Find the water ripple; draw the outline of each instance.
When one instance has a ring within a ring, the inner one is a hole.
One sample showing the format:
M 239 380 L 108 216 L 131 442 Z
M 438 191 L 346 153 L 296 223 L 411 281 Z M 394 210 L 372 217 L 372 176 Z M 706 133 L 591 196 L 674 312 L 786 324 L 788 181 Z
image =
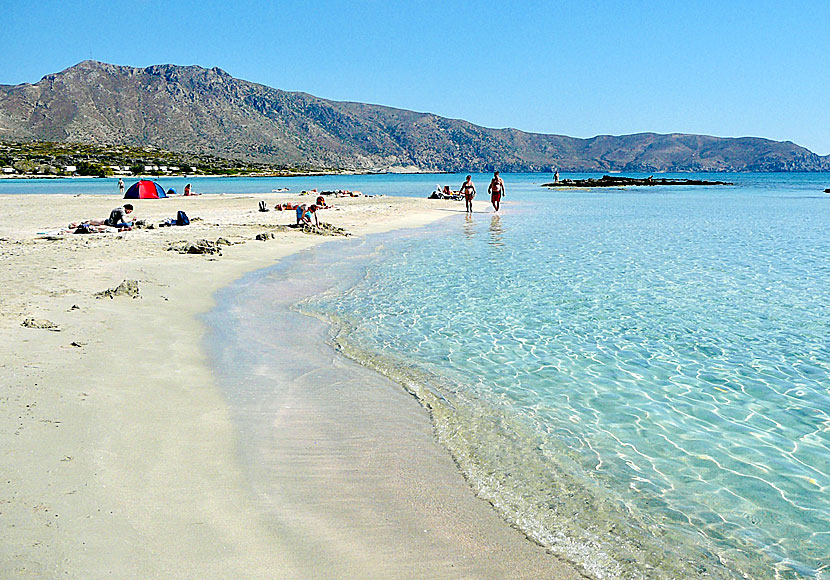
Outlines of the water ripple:
M 694 576 L 772 578 L 826 577 L 830 548 L 830 348 L 830 220 L 821 200 L 788 196 L 759 200 L 759 192 L 746 188 L 725 196 L 702 192 L 660 195 L 560 195 L 526 202 L 522 213 L 446 225 L 440 237 L 389 243 L 388 258 L 373 265 L 364 281 L 345 294 L 313 303 L 309 307 L 350 322 L 344 338 L 359 358 L 393 375 L 405 371 L 424 380 L 453 406 L 455 415 L 437 427 L 477 491 L 534 538 L 579 563 L 596 577 L 637 578 Z

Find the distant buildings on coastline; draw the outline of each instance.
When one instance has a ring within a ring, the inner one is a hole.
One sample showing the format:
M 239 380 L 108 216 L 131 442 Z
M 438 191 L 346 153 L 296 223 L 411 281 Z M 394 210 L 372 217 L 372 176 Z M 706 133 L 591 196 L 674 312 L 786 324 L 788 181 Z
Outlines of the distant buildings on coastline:
M 2 167 L 2 174 L 6 176 L 13 175 L 44 175 L 48 174 L 59 175 L 86 175 L 86 172 L 79 172 L 78 166 L 74 165 L 67 165 L 57 168 L 51 167 L 47 168 L 43 168 L 33 173 L 25 171 L 20 171 L 14 167 Z M 164 174 L 194 174 L 198 173 L 198 168 L 193 166 L 185 167 L 160 165 L 143 165 L 143 173 L 159 175 Z M 136 175 L 136 170 L 140 168 L 135 166 L 113 165 L 106 166 L 108 176 L 126 177 Z

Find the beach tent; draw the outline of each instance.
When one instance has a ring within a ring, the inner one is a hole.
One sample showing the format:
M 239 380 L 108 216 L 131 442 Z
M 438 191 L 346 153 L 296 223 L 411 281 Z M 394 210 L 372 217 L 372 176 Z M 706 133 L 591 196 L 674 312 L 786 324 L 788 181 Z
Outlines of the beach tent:
M 177 193 L 175 189 L 173 188 L 171 188 L 167 190 L 167 194 L 168 196 L 177 195 Z
M 151 199 L 166 198 L 167 195 L 161 186 L 155 182 L 147 180 L 140 180 L 129 188 L 125 194 L 124 199 Z

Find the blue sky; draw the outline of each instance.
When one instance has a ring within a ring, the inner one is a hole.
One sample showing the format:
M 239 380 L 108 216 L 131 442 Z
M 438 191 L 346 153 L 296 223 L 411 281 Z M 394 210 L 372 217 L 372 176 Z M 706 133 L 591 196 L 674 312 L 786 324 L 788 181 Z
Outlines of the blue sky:
M 830 2 L 658 1 L 439 2 L 355 1 L 288 2 L 214 1 L 0 1 L 4 23 L 0 35 L 0 84 L 31 82 L 87 59 L 140 67 L 165 63 L 219 67 L 236 77 L 287 90 L 304 91 L 325 98 L 376 103 L 469 120 L 480 125 L 583 137 L 651 131 L 697 133 L 724 136 L 756 136 L 793 141 L 820 154 L 830 154 L 830 115 L 826 104 L 830 91 L 827 48 L 830 25 Z

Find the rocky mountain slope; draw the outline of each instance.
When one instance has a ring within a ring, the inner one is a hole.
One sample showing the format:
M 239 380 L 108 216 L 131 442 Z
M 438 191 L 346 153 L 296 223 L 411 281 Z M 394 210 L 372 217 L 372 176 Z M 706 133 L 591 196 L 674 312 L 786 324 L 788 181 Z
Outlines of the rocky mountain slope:
M 302 167 L 319 167 L 383 171 L 396 169 L 454 171 L 501 169 L 505 171 L 625 171 L 634 172 L 693 171 L 817 171 L 830 169 L 830 160 L 792 143 L 756 138 L 721 138 L 698 135 L 648 133 L 584 139 L 480 127 L 464 121 L 383 106 L 326 100 L 304 93 L 288 92 L 237 79 L 218 68 L 166 65 L 137 68 L 86 61 L 33 84 L 0 85 L 0 139 L 80 142 L 102 145 L 154 146 L 169 150 Z

